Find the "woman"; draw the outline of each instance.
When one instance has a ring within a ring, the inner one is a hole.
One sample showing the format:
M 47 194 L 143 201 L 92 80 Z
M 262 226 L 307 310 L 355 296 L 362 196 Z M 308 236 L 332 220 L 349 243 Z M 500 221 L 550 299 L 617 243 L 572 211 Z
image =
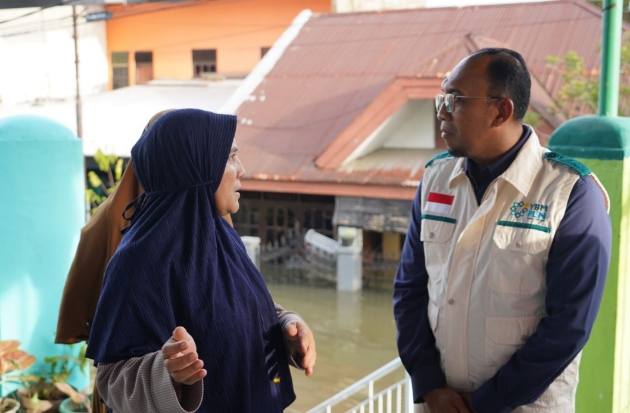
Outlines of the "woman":
M 57 325 L 55 343 L 70 344 L 88 340 L 92 322 L 100 293 L 105 269 L 119 244 L 122 237 L 121 231 L 129 224 L 121 215 L 123 208 L 143 192 L 134 172 L 133 165 L 130 161 L 121 179 L 106 200 L 98 207 L 82 230 L 77 250 L 64 287 Z M 162 115 L 172 110 L 165 110 L 156 114 L 151 118 L 144 131 Z
M 234 141 L 236 117 L 189 109 L 166 113 L 152 125 L 132 149 L 132 159 L 139 182 L 147 192 L 138 198 L 129 229 L 107 267 L 102 292 L 93 322 L 87 354 L 98 366 L 97 385 L 102 398 L 114 412 L 156 411 L 161 412 L 191 411 L 210 412 L 280 412 L 295 399 L 289 370 L 283 330 L 268 292 L 260 274 L 249 259 L 237 233 L 221 216 L 237 211 L 240 183 L 244 170 L 237 157 Z M 308 375 L 315 358 L 308 359 L 308 349 L 302 348 Z

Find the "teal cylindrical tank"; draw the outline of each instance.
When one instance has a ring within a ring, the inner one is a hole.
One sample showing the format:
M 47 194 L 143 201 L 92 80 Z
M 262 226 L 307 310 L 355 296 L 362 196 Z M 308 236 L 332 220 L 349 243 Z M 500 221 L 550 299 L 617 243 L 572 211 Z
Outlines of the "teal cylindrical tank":
M 44 367 L 44 357 L 68 353 L 68 347 L 54 344 L 55 332 L 63 287 L 74 255 L 85 216 L 84 166 L 81 141 L 66 127 L 50 119 L 36 116 L 15 116 L 0 120 L 0 340 L 16 339 L 22 342 L 21 348 L 37 357 L 37 364 L 30 371 L 35 372 Z M 87 386 L 88 380 L 75 375 L 72 380 L 76 387 Z M 78 347 L 71 352 L 78 353 Z

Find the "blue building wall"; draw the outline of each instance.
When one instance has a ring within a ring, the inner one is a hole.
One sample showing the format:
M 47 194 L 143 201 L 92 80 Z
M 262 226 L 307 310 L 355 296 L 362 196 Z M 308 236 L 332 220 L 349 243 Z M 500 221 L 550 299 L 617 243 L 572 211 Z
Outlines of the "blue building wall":
M 66 127 L 46 118 L 31 116 L 16 116 L 0 120 L 0 340 L 16 339 L 22 341 L 22 348 L 36 356 L 38 361 L 31 371 L 36 372 L 41 368 L 44 357 L 68 353 L 68 346 L 54 345 L 54 338 L 61 297 L 66 277 L 74 255 L 80 232 L 85 220 L 85 198 L 82 147 L 81 141 Z M 75 375 L 72 384 L 81 389 L 88 384 L 87 378 Z M 79 345 L 72 352 L 78 352 Z

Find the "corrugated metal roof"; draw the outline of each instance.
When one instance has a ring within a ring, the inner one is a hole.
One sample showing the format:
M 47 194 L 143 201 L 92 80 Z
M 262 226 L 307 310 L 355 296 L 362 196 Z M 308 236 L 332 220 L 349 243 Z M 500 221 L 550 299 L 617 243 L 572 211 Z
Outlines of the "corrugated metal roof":
M 393 168 L 389 159 L 378 167 L 374 162 L 382 153 L 370 160 L 355 161 L 355 165 L 371 165 L 370 169 L 343 167 L 334 172 L 324 171 L 315 166 L 314 159 L 395 79 L 402 76 L 442 77 L 472 50 L 500 43 L 520 52 L 525 58 L 532 73 L 551 95 L 556 95 L 561 84 L 546 63 L 547 55 L 563 56 L 571 50 L 584 57 L 587 68 L 598 67 L 601 26 L 601 13 L 599 9 L 580 0 L 562 0 L 551 2 L 453 8 L 421 9 L 381 12 L 314 15 L 304 26 L 276 64 L 254 91 L 253 98 L 242 103 L 236 114 L 242 119 L 237 132 L 241 158 L 247 170 L 246 179 L 268 179 L 302 181 L 361 183 L 400 185 L 419 179 L 418 169 L 406 161 Z

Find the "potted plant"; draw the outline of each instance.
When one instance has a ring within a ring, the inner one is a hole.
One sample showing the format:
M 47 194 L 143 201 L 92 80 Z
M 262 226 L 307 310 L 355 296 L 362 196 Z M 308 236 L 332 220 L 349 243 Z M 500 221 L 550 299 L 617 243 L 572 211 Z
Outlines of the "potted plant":
M 73 371 L 77 368 L 83 369 L 89 361 L 85 357 L 86 344 L 84 344 L 78 357 L 67 354 L 53 356 L 45 358 L 46 367 L 37 375 L 27 375 L 19 377 L 25 387 L 18 391 L 22 405 L 26 413 L 54 412 L 59 411 L 61 403 L 70 396 L 74 396 L 78 404 L 89 404 L 76 395 L 76 390 L 71 387 L 67 382 Z
M 88 387 L 80 392 L 76 391 L 73 387 L 66 383 L 56 383 L 56 387 L 65 394 L 69 396 L 69 397 L 60 403 L 59 410 L 60 413 L 92 413 L 90 394 L 91 392 L 91 387 Z
M 8 374 L 8 373 L 26 369 L 32 366 L 35 362 L 35 357 L 24 351 L 19 349 L 20 342 L 15 340 L 10 340 L 6 341 L 0 341 L 0 386 L 6 382 L 13 381 L 17 374 Z M 20 405 L 18 401 L 10 398 L 0 398 L 0 413 L 13 413 L 18 411 Z

